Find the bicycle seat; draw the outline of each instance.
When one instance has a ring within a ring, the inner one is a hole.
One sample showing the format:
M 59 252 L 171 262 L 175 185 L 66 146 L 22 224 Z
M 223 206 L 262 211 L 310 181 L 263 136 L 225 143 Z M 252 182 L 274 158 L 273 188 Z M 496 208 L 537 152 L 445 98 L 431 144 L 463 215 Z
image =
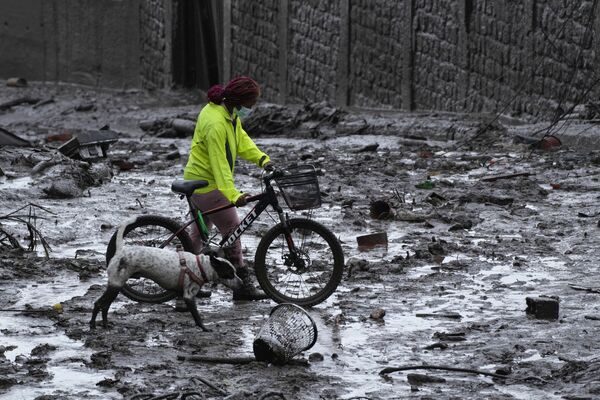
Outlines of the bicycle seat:
M 171 190 L 177 193 L 183 194 L 188 197 L 190 197 L 196 189 L 201 188 L 208 186 L 208 182 L 204 180 L 177 180 L 172 183 Z

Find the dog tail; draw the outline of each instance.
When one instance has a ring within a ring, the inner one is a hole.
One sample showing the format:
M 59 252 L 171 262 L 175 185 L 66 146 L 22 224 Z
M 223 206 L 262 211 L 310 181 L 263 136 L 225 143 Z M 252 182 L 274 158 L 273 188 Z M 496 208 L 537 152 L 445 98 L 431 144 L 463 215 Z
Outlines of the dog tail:
M 122 224 L 120 226 L 117 232 L 115 247 L 115 253 L 119 253 L 122 251 L 123 243 L 123 238 L 125 230 L 128 226 L 136 222 L 137 220 L 137 216 L 126 221 Z

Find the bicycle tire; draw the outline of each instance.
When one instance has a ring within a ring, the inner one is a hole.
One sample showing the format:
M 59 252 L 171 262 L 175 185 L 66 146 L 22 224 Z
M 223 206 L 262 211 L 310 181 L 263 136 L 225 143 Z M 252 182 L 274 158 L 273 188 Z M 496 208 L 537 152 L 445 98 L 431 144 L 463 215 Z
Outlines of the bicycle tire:
M 309 219 L 295 218 L 286 222 L 293 236 L 295 246 L 302 259 L 299 265 L 290 260 L 284 261 L 290 254 L 285 238 L 285 230 L 282 223 L 277 224 L 266 233 L 259 243 L 255 256 L 255 271 L 257 279 L 261 287 L 268 296 L 278 303 L 290 303 L 307 307 L 313 306 L 324 301 L 334 293 L 342 278 L 344 266 L 344 256 L 340 243 L 332 232 L 320 223 Z M 306 233 L 315 234 L 313 239 L 307 237 Z M 297 294 L 292 293 L 287 289 L 297 289 Z M 320 274 L 326 274 L 325 280 L 321 280 Z M 316 239 L 324 241 L 320 245 Z M 333 266 L 329 269 L 331 261 L 333 259 Z M 315 255 L 319 255 L 317 264 Z M 315 289 L 311 284 L 318 284 Z M 277 241 L 276 247 L 271 246 Z M 281 255 L 275 254 L 281 250 Z M 277 239 L 282 239 L 280 244 Z M 308 278 L 304 279 L 304 273 Z M 303 290 L 303 284 L 307 291 Z M 282 273 L 284 277 L 280 280 Z M 291 283 L 293 287 L 288 287 Z
M 185 230 L 181 231 L 169 244 L 164 245 L 164 241 L 173 234 L 177 233 L 181 226 L 178 222 L 165 217 L 154 215 L 144 215 L 138 217 L 135 222 L 127 226 L 124 232 L 124 245 L 132 244 L 156 247 L 162 247 L 176 250 L 179 243 L 185 251 L 193 252 L 193 248 L 191 239 Z M 171 300 L 177 296 L 176 292 L 163 289 L 151 280 L 141 277 L 131 277 L 120 291 L 131 300 L 140 302 L 157 304 Z M 114 255 L 116 250 L 116 231 L 109 242 L 106 253 L 106 263 L 108 264 Z

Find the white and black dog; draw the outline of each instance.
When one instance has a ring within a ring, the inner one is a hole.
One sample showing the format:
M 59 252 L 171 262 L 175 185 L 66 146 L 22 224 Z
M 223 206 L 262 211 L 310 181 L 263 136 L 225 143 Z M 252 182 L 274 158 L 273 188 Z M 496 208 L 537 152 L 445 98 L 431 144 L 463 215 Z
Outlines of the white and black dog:
M 128 279 L 135 274 L 152 280 L 164 289 L 180 292 L 197 325 L 205 331 L 210 331 L 204 325 L 196 307 L 195 296 L 203 284 L 209 281 L 222 283 L 235 290 L 242 286 L 242 281 L 236 274 L 235 267 L 226 259 L 212 255 L 196 255 L 192 253 L 144 246 L 123 246 L 123 237 L 126 227 L 136 220 L 132 219 L 119 227 L 116 240 L 116 251 L 107 268 L 108 286 L 103 295 L 95 302 L 89 328 L 95 329 L 97 313 L 101 310 L 103 327 L 107 328 L 107 314 L 110 306 Z

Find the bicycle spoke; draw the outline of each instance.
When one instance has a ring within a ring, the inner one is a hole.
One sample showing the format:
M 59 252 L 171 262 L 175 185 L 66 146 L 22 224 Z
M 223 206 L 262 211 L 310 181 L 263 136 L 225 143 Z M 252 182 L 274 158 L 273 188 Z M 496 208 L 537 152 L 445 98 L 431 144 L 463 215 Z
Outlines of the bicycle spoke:
M 274 299 L 279 302 L 287 301 L 303 305 L 312 305 L 320 303 L 334 291 L 341 278 L 341 270 L 343 259 L 340 255 L 339 247 L 335 247 L 333 235 L 323 226 L 309 220 L 296 219 L 290 221 L 291 232 L 286 232 L 283 226 L 279 227 L 272 231 L 272 236 L 264 239 L 257 253 L 257 276 L 264 290 Z M 291 242 L 293 247 L 289 248 Z

